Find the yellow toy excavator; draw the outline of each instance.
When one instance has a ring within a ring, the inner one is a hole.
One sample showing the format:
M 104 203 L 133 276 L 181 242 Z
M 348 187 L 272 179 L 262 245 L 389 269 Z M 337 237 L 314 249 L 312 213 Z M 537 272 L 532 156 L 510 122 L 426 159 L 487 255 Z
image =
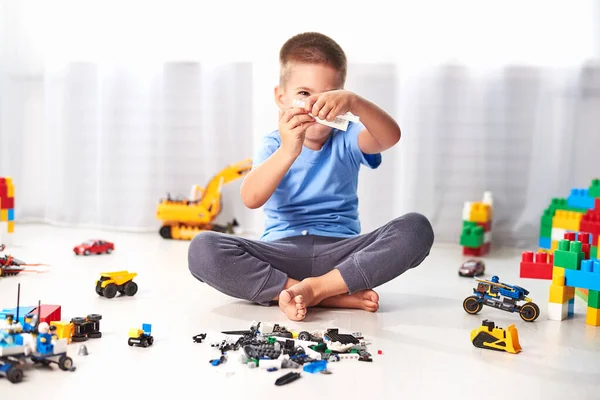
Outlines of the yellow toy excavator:
M 205 189 L 195 184 L 192 188 L 190 199 L 172 199 L 168 194 L 166 199 L 161 199 L 157 209 L 157 218 L 163 222 L 158 234 L 167 239 L 190 240 L 201 231 L 210 230 L 221 232 L 233 233 L 233 227 L 238 226 L 235 219 L 226 226 L 214 224 L 214 219 L 221 213 L 221 190 L 223 185 L 240 178 L 250 172 L 252 165 L 252 159 L 247 159 L 238 163 L 227 166 L 210 180 Z

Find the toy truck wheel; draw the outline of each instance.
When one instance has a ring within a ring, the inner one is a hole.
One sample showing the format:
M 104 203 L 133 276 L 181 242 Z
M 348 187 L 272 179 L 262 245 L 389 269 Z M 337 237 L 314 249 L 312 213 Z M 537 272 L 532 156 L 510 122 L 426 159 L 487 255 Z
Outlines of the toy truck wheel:
M 310 333 L 306 331 L 303 331 L 298 334 L 298 339 L 304 341 L 310 341 L 311 337 Z
M 99 296 L 103 296 L 103 290 L 100 288 L 96 288 L 95 290 L 96 292 Z
M 527 322 L 532 322 L 537 319 L 540 313 L 539 307 L 534 303 L 527 303 L 521 307 L 520 312 L 519 312 L 522 319 Z
M 160 228 L 159 233 L 162 238 L 167 239 L 172 239 L 172 237 L 171 226 L 164 226 Z
M 138 285 L 135 282 L 131 281 L 129 282 L 127 282 L 124 287 L 124 293 L 128 296 L 133 296 L 137 293 L 138 289 Z
M 128 344 L 129 346 L 133 346 L 134 344 L 131 338 L 128 339 Z
M 93 333 L 88 333 L 88 337 L 92 339 L 95 339 L 103 337 L 101 332 L 91 332 Z
M 102 319 L 102 315 L 98 314 L 89 314 L 87 317 L 88 320 L 92 322 L 97 322 L 101 320 Z
M 14 383 L 12 384 L 18 383 L 22 381 L 24 375 L 22 370 L 18 368 L 13 365 L 13 366 L 10 367 L 6 373 L 6 376 L 9 382 Z
M 112 284 L 108 284 L 103 290 L 103 294 L 106 298 L 110 299 L 115 297 L 117 293 L 117 287 L 115 284 L 111 283 Z
M 58 363 L 59 368 L 64 371 L 68 371 L 72 369 L 73 365 L 73 362 L 71 358 L 67 356 L 64 355 L 59 358 Z
M 149 337 L 148 339 L 148 343 L 149 345 L 153 345 L 153 337 Z
M 479 302 L 479 298 L 476 296 L 468 296 L 463 302 L 463 307 L 466 312 L 473 315 L 478 313 L 483 308 L 483 304 Z

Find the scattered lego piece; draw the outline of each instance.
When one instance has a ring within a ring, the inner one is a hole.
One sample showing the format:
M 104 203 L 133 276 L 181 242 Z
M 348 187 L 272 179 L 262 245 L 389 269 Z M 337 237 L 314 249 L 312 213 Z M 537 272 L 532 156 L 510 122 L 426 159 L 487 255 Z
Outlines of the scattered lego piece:
M 519 342 L 518 336 L 518 332 L 514 324 L 510 326 L 505 330 L 496 326 L 493 321 L 484 320 L 479 328 L 475 329 L 471 332 L 471 341 L 475 347 L 492 350 L 505 351 L 514 354 L 520 353 L 522 349 Z
M 202 334 L 198 334 L 194 336 L 193 337 L 193 342 L 196 343 L 202 343 L 205 339 L 207 335 L 206 333 L 200 333 Z
M 154 338 L 151 334 L 151 324 L 143 324 L 141 329 L 137 328 L 133 328 L 129 330 L 129 334 L 128 343 L 129 346 L 133 346 L 146 348 L 153 345 Z
M 79 349 L 78 354 L 80 356 L 85 356 L 89 355 L 88 350 L 86 345 L 82 344 Z
M 549 280 L 552 279 L 553 261 L 554 259 L 552 254 L 548 254 L 544 252 L 539 252 L 535 254 L 535 261 L 533 251 L 522 252 L 522 260 L 520 264 L 520 278 L 545 279 Z
M 382 355 L 383 354 L 382 350 L 378 350 L 377 353 L 378 355 Z
M 303 366 L 303 371 L 311 373 L 316 373 L 324 370 L 327 369 L 327 361 L 323 360 L 319 360 L 321 361 L 315 361 L 307 364 Z
M 102 319 L 102 315 L 98 314 L 91 314 L 84 318 L 80 317 L 76 317 L 71 319 L 72 329 L 72 333 L 71 340 L 74 342 L 82 342 L 87 340 L 91 338 L 101 338 L 102 334 L 100 331 L 100 320 Z
M 301 377 L 300 373 L 290 372 L 282 376 L 275 381 L 275 385 L 278 386 L 282 386 L 290 383 L 300 378 Z

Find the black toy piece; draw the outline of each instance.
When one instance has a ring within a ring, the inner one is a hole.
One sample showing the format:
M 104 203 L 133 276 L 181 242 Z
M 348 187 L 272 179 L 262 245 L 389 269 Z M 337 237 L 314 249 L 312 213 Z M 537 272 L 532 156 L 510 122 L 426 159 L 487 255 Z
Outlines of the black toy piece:
M 194 343 L 202 343 L 204 339 L 206 339 L 207 334 L 205 333 L 201 333 L 192 337 Z
M 342 344 L 358 344 L 360 343 L 358 339 L 353 335 L 349 334 L 339 334 L 339 330 L 337 329 L 328 329 L 325 335 L 328 338 L 333 342 L 339 342 Z
M 275 385 L 278 386 L 282 386 L 286 384 L 290 383 L 300 378 L 300 373 L 291 372 L 289 373 L 284 375 L 279 378 L 275 381 Z

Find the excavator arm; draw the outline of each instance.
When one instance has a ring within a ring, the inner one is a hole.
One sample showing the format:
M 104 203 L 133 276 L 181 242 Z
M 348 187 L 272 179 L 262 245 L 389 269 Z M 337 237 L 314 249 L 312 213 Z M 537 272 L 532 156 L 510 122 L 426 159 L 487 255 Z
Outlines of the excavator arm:
M 213 219 L 220 213 L 221 207 L 221 192 L 223 185 L 238 179 L 247 174 L 252 168 L 252 159 L 247 159 L 238 163 L 227 166 L 210 180 L 204 191 L 203 196 L 200 202 L 201 206 L 205 209 Z

